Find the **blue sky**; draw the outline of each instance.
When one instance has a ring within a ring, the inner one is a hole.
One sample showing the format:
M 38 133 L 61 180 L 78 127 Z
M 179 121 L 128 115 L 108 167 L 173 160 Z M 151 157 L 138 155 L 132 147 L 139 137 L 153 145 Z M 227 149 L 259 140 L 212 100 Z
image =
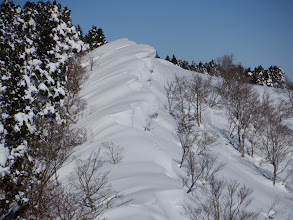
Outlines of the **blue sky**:
M 134 0 L 59 0 L 58 2 L 72 10 L 72 20 L 75 25 L 79 24 L 85 33 L 94 25 L 103 29 L 108 41 L 112 41 L 122 38 L 127 38 L 136 42 L 150 45 L 154 47 L 162 58 L 175 54 L 177 59 L 200 61 L 206 62 L 226 54 L 234 54 L 235 63 L 240 63 L 245 67 L 255 67 L 261 65 L 266 68 L 272 65 L 276 65 L 284 69 L 287 74 L 293 81 L 293 0 L 184 0 L 180 1 L 168 0 L 150 0 L 146 1 Z M 16 4 L 23 4 L 24 0 L 16 0 Z

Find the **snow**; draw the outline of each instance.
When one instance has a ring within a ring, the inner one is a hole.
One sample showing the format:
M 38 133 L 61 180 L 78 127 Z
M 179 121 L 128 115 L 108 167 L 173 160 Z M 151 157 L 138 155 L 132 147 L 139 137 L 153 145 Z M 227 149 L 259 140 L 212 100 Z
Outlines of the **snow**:
M 101 147 L 101 143 L 109 141 L 124 147 L 124 159 L 117 165 L 107 164 L 105 168 L 111 170 L 109 179 L 114 188 L 124 194 L 125 198 L 131 200 L 125 205 L 107 210 L 105 217 L 122 220 L 152 219 L 159 220 L 186 219 L 181 214 L 183 210 L 183 204 L 188 200 L 187 189 L 182 186 L 180 176 L 186 175 L 185 170 L 178 167 L 181 157 L 181 148 L 174 136 L 175 122 L 168 112 L 165 107 L 167 100 L 163 93 L 164 82 L 171 79 L 176 75 L 189 75 L 193 73 L 175 66 L 169 62 L 159 59 L 155 59 L 156 50 L 148 45 L 140 45 L 126 39 L 122 39 L 104 45 L 84 56 L 82 64 L 88 72 L 88 78 L 84 84 L 80 96 L 87 101 L 87 107 L 79 116 L 77 127 L 86 128 L 89 132 L 87 143 L 75 148 L 72 158 L 84 159 Z M 218 139 L 212 151 L 218 155 L 221 161 L 228 163 L 220 174 L 226 179 L 235 178 L 244 184 L 254 189 L 254 200 L 251 207 L 265 210 L 275 196 L 279 196 L 281 204 L 288 212 L 292 212 L 293 202 L 292 196 L 279 180 L 275 188 L 267 176 L 271 175 L 271 168 L 261 164 L 261 159 L 256 156 L 254 159 L 248 157 L 243 158 L 225 135 L 228 125 L 227 118 L 223 110 L 212 110 L 208 109 L 205 124 L 205 128 Z M 69 162 L 66 166 L 59 170 L 60 180 L 66 183 L 73 170 L 74 162 Z M 145 131 L 147 120 L 151 120 L 150 131 Z M 93 70 L 90 70 L 91 57 L 94 61 Z M 264 87 L 258 86 L 257 90 L 264 93 Z M 285 214 L 278 219 L 285 219 Z
M 49 68 L 49 72 L 51 73 L 55 72 L 58 68 L 59 67 L 59 63 L 49 63 L 48 65 L 47 63 L 47 68 Z
M 48 91 L 49 91 L 48 87 L 43 83 L 40 83 L 38 87 L 39 90 Z
M 31 66 L 37 66 L 41 64 L 43 62 L 37 59 L 35 59 L 33 60 L 28 61 L 28 64 Z
M 0 166 L 1 164 L 0 169 L 1 169 L 1 166 L 2 166 L 4 167 L 6 163 L 9 153 L 9 150 L 2 145 L 4 144 L 0 144 Z M 0 171 L 0 175 L 1 174 L 1 170 Z

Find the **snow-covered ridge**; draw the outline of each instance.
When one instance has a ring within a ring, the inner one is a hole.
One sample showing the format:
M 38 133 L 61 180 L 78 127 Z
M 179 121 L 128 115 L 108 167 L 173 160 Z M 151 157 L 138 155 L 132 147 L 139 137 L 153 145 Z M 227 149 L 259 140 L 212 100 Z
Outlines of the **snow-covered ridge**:
M 110 141 L 125 148 L 123 161 L 117 165 L 107 164 L 106 169 L 111 170 L 110 181 L 114 188 L 124 194 L 127 199 L 132 199 L 126 204 L 108 211 L 104 214 L 111 219 L 127 220 L 160 219 L 168 220 L 186 219 L 181 215 L 183 205 L 187 198 L 186 189 L 183 188 L 180 177 L 184 172 L 177 166 L 181 158 L 182 150 L 174 136 L 175 122 L 165 109 L 166 99 L 163 93 L 163 87 L 165 82 L 176 74 L 187 75 L 192 73 L 163 60 L 155 59 L 155 49 L 147 45 L 140 45 L 126 39 L 122 39 L 114 42 L 105 44 L 84 57 L 83 65 L 87 70 L 88 76 L 80 95 L 87 101 L 87 108 L 82 112 L 77 126 L 88 129 L 89 136 L 87 142 L 76 148 L 73 156 L 84 159 L 100 148 L 102 142 Z M 292 197 L 285 188 L 280 185 L 274 188 L 270 180 L 260 174 L 250 158 L 242 158 L 221 133 L 226 125 L 225 119 L 214 112 L 208 112 L 211 132 L 220 137 L 213 149 L 220 157 L 220 160 L 228 163 L 221 174 L 227 178 L 237 178 L 242 183 L 255 188 L 253 207 L 262 208 L 269 204 L 276 195 L 280 196 L 281 204 L 288 209 L 293 207 Z M 75 163 L 70 163 L 60 171 L 60 177 L 65 183 Z M 146 121 L 151 121 L 150 131 L 145 131 Z

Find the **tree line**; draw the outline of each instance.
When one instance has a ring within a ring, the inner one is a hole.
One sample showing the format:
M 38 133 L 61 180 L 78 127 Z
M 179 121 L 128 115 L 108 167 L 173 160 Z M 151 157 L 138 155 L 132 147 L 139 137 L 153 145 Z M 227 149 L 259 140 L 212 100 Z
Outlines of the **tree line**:
M 233 55 L 225 55 L 219 58 L 215 61 L 213 60 L 209 62 L 204 63 L 200 62 L 198 64 L 194 61 L 190 64 L 185 60 L 178 60 L 174 54 L 172 57 L 172 59 L 167 55 L 165 59 L 166 60 L 184 69 L 201 73 L 208 74 L 213 76 L 224 77 L 228 74 L 238 75 L 240 77 L 252 84 L 260 85 L 279 88 L 284 88 L 285 84 L 285 73 L 280 67 L 276 66 L 271 66 L 267 69 L 264 69 L 261 65 L 253 69 L 249 68 L 245 68 L 241 65 L 233 64 Z M 159 56 L 157 53 L 157 59 Z

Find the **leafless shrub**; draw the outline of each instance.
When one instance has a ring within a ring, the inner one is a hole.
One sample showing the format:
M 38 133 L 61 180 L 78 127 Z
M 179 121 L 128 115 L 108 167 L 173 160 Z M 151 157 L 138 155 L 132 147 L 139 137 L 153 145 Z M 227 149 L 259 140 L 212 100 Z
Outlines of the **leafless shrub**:
M 197 155 L 204 155 L 209 149 L 213 143 L 215 143 L 217 139 L 209 134 L 208 132 L 204 131 L 202 132 L 200 132 L 199 135 L 198 139 L 196 141 L 195 146 L 195 150 L 194 150 Z
M 259 115 L 258 113 L 260 108 L 260 104 L 259 97 L 258 93 L 253 89 L 251 85 L 235 81 L 233 84 L 228 85 L 228 89 L 227 87 L 222 88 L 223 93 L 222 94 L 226 102 L 228 118 L 229 120 L 230 126 L 229 130 L 232 137 L 233 133 L 236 133 L 239 147 L 237 148 L 243 157 L 245 154 L 245 141 L 247 138 L 247 134 L 251 126 L 252 128 L 252 123 L 256 120 Z
M 193 145 L 196 141 L 198 137 L 198 135 L 195 131 L 192 126 L 184 125 L 183 125 L 179 123 L 177 127 L 176 134 L 176 136 L 175 136 L 180 143 L 181 146 L 183 151 L 182 154 L 182 156 L 180 164 L 180 168 L 181 168 Z
M 276 89 L 280 96 L 280 100 L 278 104 L 279 109 L 279 113 L 284 121 L 286 119 L 292 117 L 293 117 L 293 82 L 292 82 L 287 79 L 285 82 L 285 88 L 283 89 Z
M 199 75 L 195 74 L 190 77 L 185 76 L 181 77 L 176 76 L 173 80 L 166 83 L 164 88 L 165 88 L 164 92 L 167 97 L 168 103 L 169 112 L 173 115 L 175 119 L 180 120 L 184 119 L 189 118 L 189 121 L 195 120 L 198 126 L 200 127 L 203 121 L 203 109 L 206 104 L 207 106 L 209 101 L 208 98 L 210 93 L 211 87 L 211 82 L 212 78 L 205 79 Z M 214 101 L 212 102 L 216 102 L 217 98 L 216 96 Z
M 259 213 L 250 211 L 248 209 L 252 201 L 251 194 L 252 196 L 253 190 L 245 186 L 240 186 L 239 182 L 235 180 L 231 180 L 227 182 L 213 178 L 208 185 L 203 185 L 200 190 L 196 190 L 191 194 L 191 198 L 192 204 L 188 204 L 184 206 L 185 216 L 192 220 L 206 220 L 210 219 L 219 220 L 245 220 L 254 220 L 258 219 Z
M 104 163 L 100 155 L 100 150 L 96 153 L 92 153 L 87 159 L 83 160 L 76 160 L 76 171 L 74 177 L 70 180 L 71 189 L 69 194 L 67 194 L 67 206 L 73 216 L 69 219 L 95 219 L 103 214 L 105 210 L 106 210 L 114 205 L 114 203 L 123 198 L 122 194 L 119 193 L 113 190 L 111 185 L 108 180 L 109 171 L 102 171 L 103 163 Z
M 292 131 L 288 127 L 283 125 L 278 121 L 270 121 L 270 123 L 266 126 L 264 134 L 262 138 L 262 144 L 260 147 L 260 149 L 265 155 L 266 160 L 273 165 L 273 185 L 275 185 L 277 176 L 286 170 L 293 162 L 292 154 L 293 150 L 293 140 Z
M 253 127 L 250 128 L 248 134 L 248 139 L 250 140 L 252 147 L 257 147 L 263 154 L 266 161 L 273 165 L 273 184 L 275 185 L 277 176 L 283 172 L 289 169 L 293 162 L 292 154 L 293 150 L 293 141 L 292 130 L 288 127 L 283 124 L 283 119 L 279 113 L 279 109 L 276 105 L 275 101 L 272 99 L 268 93 L 264 93 L 257 116 L 252 123 Z M 253 154 L 253 148 L 252 149 L 252 156 Z M 288 174 L 291 172 L 289 170 Z
M 84 78 L 85 80 L 85 72 L 84 68 L 81 67 L 79 58 L 78 56 L 70 58 L 67 62 L 68 62 L 68 68 L 66 78 L 65 90 L 66 96 L 64 100 L 64 104 L 62 110 L 62 118 L 66 119 L 68 124 L 68 121 L 75 123 L 77 118 L 76 117 L 78 113 L 82 111 L 85 107 L 86 106 L 86 102 L 77 95 L 79 94 Z
M 220 171 L 225 165 L 226 164 L 221 163 L 217 163 L 217 157 L 214 155 L 205 153 L 205 155 L 200 155 L 193 153 L 195 152 L 190 152 L 187 158 L 187 174 L 189 178 L 186 182 L 188 183 L 188 188 L 187 193 L 188 193 L 192 192 L 198 180 L 201 180 L 208 181 L 215 177 L 216 173 Z
M 275 197 L 273 201 L 270 204 L 268 208 L 267 214 L 267 218 L 269 219 L 273 219 L 281 214 L 282 214 L 286 211 L 285 210 L 284 208 L 280 206 L 280 199 L 279 197 Z
M 32 149 L 31 155 L 37 159 L 35 165 L 31 170 L 32 174 L 37 175 L 32 172 L 36 172 L 38 176 L 38 181 L 30 181 L 26 183 L 28 188 L 26 198 L 28 198 L 27 205 L 25 208 L 25 216 L 29 219 L 54 219 L 56 215 L 57 203 L 61 204 L 64 202 L 56 198 L 62 197 L 63 189 L 62 187 L 58 182 L 57 170 L 62 167 L 71 154 L 73 147 L 84 142 L 86 139 L 86 131 L 78 129 L 71 129 L 63 124 L 52 124 L 45 120 L 39 120 L 37 124 L 37 129 L 39 133 L 38 137 L 31 139 L 30 143 L 31 151 Z
M 222 102 L 222 98 L 220 92 L 220 88 L 221 82 L 218 80 L 216 85 L 211 85 L 208 97 L 207 98 L 206 104 L 211 108 L 214 109 L 218 108 L 222 108 L 223 103 Z
M 188 84 L 189 86 L 189 93 L 188 100 L 193 106 L 195 110 L 195 117 L 197 121 L 197 126 L 198 124 L 199 128 L 202 123 L 203 116 L 202 114 L 204 105 L 207 103 L 207 99 L 210 93 L 211 85 L 211 79 L 213 78 L 209 77 L 208 79 L 205 79 L 199 75 L 193 75 Z
M 229 54 L 228 56 L 227 54 L 221 57 L 217 58 L 217 60 L 216 60 L 218 65 L 223 66 L 221 67 L 225 70 L 227 70 L 233 66 L 234 64 L 233 65 L 234 56 L 233 54 Z
M 124 148 L 120 146 L 115 144 L 112 142 L 104 142 L 103 144 L 102 142 L 102 147 L 106 149 L 107 151 L 105 152 L 107 159 L 108 157 L 109 162 L 113 164 L 117 164 L 121 162 L 123 158 Z
M 211 136 L 206 132 L 198 132 L 190 147 L 186 147 L 185 152 L 183 148 L 183 155 L 181 163 L 181 168 L 186 158 L 187 178 L 182 177 L 183 183 L 185 185 L 188 187 L 187 193 L 190 193 L 193 189 L 198 180 L 209 181 L 210 178 L 214 177 L 216 173 L 222 169 L 225 164 L 217 163 L 217 157 L 209 152 L 208 153 L 210 146 L 217 140 Z
M 173 107 L 175 96 L 175 83 L 172 79 L 172 81 L 167 81 L 164 86 L 164 92 L 167 98 L 168 102 L 168 109 L 171 114 L 172 109 L 173 111 Z
M 173 93 L 174 99 L 173 109 L 172 111 L 177 119 L 191 116 L 190 111 L 191 113 L 191 104 L 188 100 L 189 93 L 188 86 L 188 78 L 186 77 L 181 77 L 175 76 L 174 82 L 175 86 L 174 95 Z
M 95 63 L 94 56 L 90 54 L 88 54 L 88 57 L 90 65 L 90 69 L 92 72 L 94 64 Z
M 264 122 L 262 118 L 263 117 L 255 117 L 255 118 L 254 122 L 253 120 L 251 125 L 248 129 L 247 136 L 246 136 L 248 141 L 250 142 L 251 146 L 250 156 L 253 157 L 254 155 L 255 148 L 259 148 L 261 144 L 261 141 L 259 137 L 260 137 L 264 127 Z M 259 112 L 260 114 L 260 111 Z

